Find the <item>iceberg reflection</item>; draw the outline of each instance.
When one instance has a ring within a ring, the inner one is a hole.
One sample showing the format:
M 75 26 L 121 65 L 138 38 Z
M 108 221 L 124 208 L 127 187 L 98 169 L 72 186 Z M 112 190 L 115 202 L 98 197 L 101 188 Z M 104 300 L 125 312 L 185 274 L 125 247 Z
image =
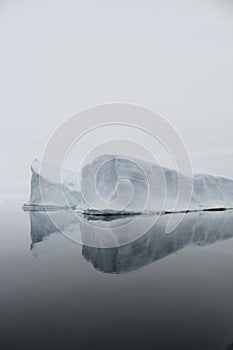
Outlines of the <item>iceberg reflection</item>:
M 40 211 L 33 211 L 29 212 L 31 225 L 31 248 L 34 254 L 38 254 L 42 250 L 52 248 L 57 245 L 61 246 L 72 241 L 64 236 L 69 231 L 69 237 L 72 230 L 80 230 L 80 234 L 83 242 L 82 253 L 83 257 L 88 261 L 92 263 L 95 268 L 103 272 L 110 273 L 125 273 L 139 269 L 186 247 L 191 245 L 198 246 L 204 246 L 233 237 L 233 211 L 190 213 L 186 215 L 180 225 L 170 234 L 165 233 L 166 226 L 169 219 L 169 215 L 162 215 L 156 223 L 140 238 L 128 244 L 112 248 L 98 248 L 90 246 L 90 242 L 98 240 L 108 239 L 108 233 L 112 237 L 113 233 L 112 230 L 107 228 L 108 222 L 100 221 L 99 226 L 92 226 L 84 219 L 73 215 L 71 211 L 67 210 L 59 210 L 51 214 L 60 217 L 63 233 L 59 232 L 56 226 L 51 222 L 49 217 L 46 212 Z M 148 219 L 142 216 L 139 222 L 142 228 Z M 123 234 L 133 236 L 133 232 L 127 231 L 127 225 Z M 119 218 L 118 225 L 120 220 L 124 223 L 130 218 Z M 101 230 L 105 227 L 104 234 Z

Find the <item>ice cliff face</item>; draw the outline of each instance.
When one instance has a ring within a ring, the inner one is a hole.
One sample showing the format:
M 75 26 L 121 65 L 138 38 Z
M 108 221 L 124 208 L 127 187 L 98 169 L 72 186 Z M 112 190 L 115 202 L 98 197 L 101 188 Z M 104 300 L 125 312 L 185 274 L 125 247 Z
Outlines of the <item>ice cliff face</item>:
M 197 174 L 191 179 L 187 179 L 175 170 L 133 159 L 125 159 L 118 156 L 105 155 L 96 158 L 82 169 L 80 187 L 78 184 L 77 174 L 63 170 L 63 174 L 61 183 L 57 179 L 57 169 L 49 165 L 42 165 L 46 172 L 41 172 L 41 166 L 40 162 L 36 161 L 32 164 L 31 191 L 29 205 L 50 205 L 59 206 L 78 207 L 81 211 L 87 208 L 91 209 L 104 210 L 108 209 L 115 210 L 141 211 L 146 210 L 156 211 L 165 210 L 173 210 L 179 191 L 179 179 L 187 180 L 188 185 L 192 179 L 193 188 L 192 195 L 188 208 L 181 204 L 179 210 L 188 210 L 223 207 L 226 208 L 233 208 L 233 180 L 228 178 L 206 174 Z
M 50 205 L 63 207 L 67 206 L 72 207 L 76 206 L 81 200 L 80 191 L 78 185 L 76 174 L 66 170 L 63 170 L 62 182 L 57 181 L 57 177 L 58 169 L 49 164 L 43 164 L 43 168 L 41 162 L 36 160 L 32 163 L 31 170 L 32 173 L 31 178 L 31 190 L 30 194 L 29 205 L 34 205 L 38 206 L 45 205 Z

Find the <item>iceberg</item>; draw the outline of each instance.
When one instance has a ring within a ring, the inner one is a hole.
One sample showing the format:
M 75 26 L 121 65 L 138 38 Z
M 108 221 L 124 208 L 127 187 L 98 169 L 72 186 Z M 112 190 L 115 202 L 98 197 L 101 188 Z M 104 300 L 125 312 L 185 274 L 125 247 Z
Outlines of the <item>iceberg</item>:
M 25 209 L 38 210 L 44 207 L 48 210 L 51 209 L 56 209 L 66 207 L 74 207 L 79 204 L 81 200 L 80 191 L 77 185 L 77 181 L 76 174 L 70 171 L 62 169 L 63 174 L 62 181 L 57 180 L 57 174 L 59 169 L 50 164 L 40 162 L 36 160 L 31 164 L 31 187 L 29 203 L 24 205 Z
M 31 179 L 31 191 L 29 203 L 24 205 L 24 209 L 37 210 L 43 208 L 50 210 L 62 208 L 72 208 L 82 213 L 97 215 L 99 211 L 103 215 L 116 214 L 124 212 L 129 213 L 155 213 L 162 212 L 167 213 L 177 211 L 175 207 L 180 188 L 180 178 L 188 191 L 192 185 L 192 191 L 188 205 L 185 201 L 180 201 L 178 211 L 221 210 L 233 208 L 233 179 L 209 174 L 195 174 L 191 179 L 175 170 L 160 166 L 136 159 L 126 159 L 116 155 L 101 155 L 82 168 L 80 175 L 80 185 L 78 181 L 78 174 L 67 170 L 57 168 L 51 165 L 34 161 L 31 167 L 32 174 Z M 61 180 L 58 175 L 62 170 Z
M 195 174 L 191 179 L 175 170 L 134 159 L 127 159 L 114 155 L 102 155 L 83 167 L 80 174 L 66 170 L 57 168 L 52 165 L 36 161 L 32 163 L 31 190 L 29 203 L 24 205 L 24 209 L 29 211 L 31 226 L 31 248 L 35 256 L 44 245 L 52 247 L 66 244 L 74 241 L 82 244 L 82 252 L 85 259 L 92 263 L 94 267 L 104 272 L 113 273 L 123 273 L 138 269 L 184 248 L 191 245 L 197 246 L 210 244 L 233 237 L 233 200 L 233 179 L 209 174 Z M 183 190 L 189 190 L 192 182 L 192 191 L 189 203 L 180 202 L 179 210 L 174 210 L 179 193 L 180 178 L 183 182 Z M 172 216 L 176 217 L 183 213 L 182 219 L 169 236 L 165 234 L 168 223 Z

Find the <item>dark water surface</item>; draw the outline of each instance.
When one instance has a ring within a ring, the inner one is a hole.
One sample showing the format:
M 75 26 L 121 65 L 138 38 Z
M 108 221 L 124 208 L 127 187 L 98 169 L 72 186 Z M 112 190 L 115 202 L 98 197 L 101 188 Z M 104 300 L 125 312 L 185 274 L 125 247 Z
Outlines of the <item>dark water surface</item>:
M 159 349 L 212 350 L 229 349 L 233 340 L 233 238 L 233 212 L 194 214 L 186 220 L 180 229 L 168 237 L 163 235 L 162 229 L 154 229 L 138 240 L 124 247 L 104 249 L 81 246 L 68 240 L 58 233 L 51 234 L 49 227 L 43 230 L 36 223 L 40 214 L 31 215 L 22 211 L 20 207 L 1 207 L 2 230 L 0 237 L 1 242 L 0 269 L 1 282 L 0 289 L 1 316 L 0 341 L 0 349 Z M 38 219 L 45 223 L 46 219 Z

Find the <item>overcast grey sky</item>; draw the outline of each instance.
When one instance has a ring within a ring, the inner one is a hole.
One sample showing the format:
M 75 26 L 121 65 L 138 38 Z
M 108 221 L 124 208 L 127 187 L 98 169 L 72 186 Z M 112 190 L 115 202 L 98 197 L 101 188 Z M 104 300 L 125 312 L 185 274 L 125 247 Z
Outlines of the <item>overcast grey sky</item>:
M 219 0 L 156 0 L 152 1 L 122 0 L 115 1 L 73 0 L 0 0 L 0 85 L 1 145 L 2 183 L 8 179 L 8 186 L 13 192 L 25 176 L 32 159 L 41 157 L 41 153 L 50 135 L 67 117 L 88 106 L 111 101 L 122 101 L 136 103 L 156 110 L 167 117 L 183 137 L 191 153 L 210 152 L 225 153 L 233 151 L 232 124 L 233 112 L 233 1 Z M 25 189 L 28 183 L 24 180 L 21 188 Z

